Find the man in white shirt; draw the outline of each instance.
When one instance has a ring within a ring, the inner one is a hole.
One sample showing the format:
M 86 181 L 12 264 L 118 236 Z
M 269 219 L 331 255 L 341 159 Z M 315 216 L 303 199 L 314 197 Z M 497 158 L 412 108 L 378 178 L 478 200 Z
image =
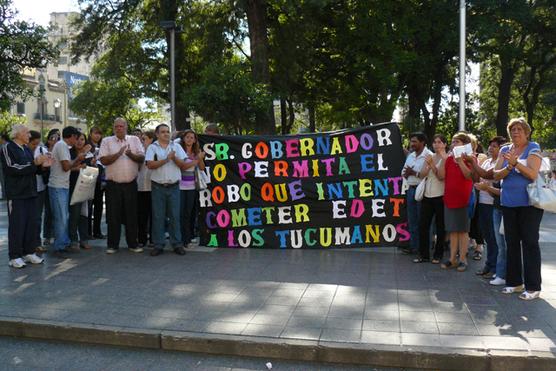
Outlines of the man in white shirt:
M 65 254 L 67 251 L 66 247 L 70 245 L 70 240 L 68 234 L 69 210 L 69 181 L 71 168 L 84 159 L 84 155 L 79 155 L 72 161 L 70 156 L 69 147 L 74 145 L 80 132 L 75 127 L 67 126 L 62 130 L 62 139 L 54 145 L 52 152 L 52 163 L 48 185 L 49 196 L 54 222 L 54 228 L 55 240 L 53 245 L 55 250 L 54 255 L 60 258 L 68 258 Z
M 407 157 L 402 171 L 402 175 L 407 181 L 409 187 L 406 194 L 406 204 L 408 224 L 410 235 L 410 247 L 402 249 L 402 253 L 413 254 L 419 251 L 419 228 L 420 202 L 415 201 L 415 191 L 421 180 L 419 172 L 422 170 L 426 157 L 433 154 L 426 146 L 427 138 L 425 134 L 421 132 L 415 132 L 410 135 L 410 147 L 412 151 Z
M 181 178 L 181 169 L 185 169 L 186 165 L 185 159 L 186 155 L 181 145 L 172 142 L 169 125 L 161 124 L 156 127 L 155 133 L 158 139 L 148 147 L 145 158 L 146 166 L 151 169 L 152 231 L 154 246 L 151 256 L 156 256 L 162 254 L 165 243 L 165 226 L 166 218 L 169 218 L 169 230 L 170 242 L 176 254 L 181 255 L 186 254 L 182 244 L 180 225 L 180 197 L 179 182 Z

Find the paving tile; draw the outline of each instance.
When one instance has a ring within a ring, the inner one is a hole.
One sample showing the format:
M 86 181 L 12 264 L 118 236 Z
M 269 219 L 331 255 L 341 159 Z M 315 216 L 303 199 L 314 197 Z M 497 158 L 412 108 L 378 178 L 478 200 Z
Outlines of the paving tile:
M 400 320 L 363 320 L 363 330 L 374 331 L 399 332 L 400 332 Z
M 283 326 L 264 325 L 249 323 L 241 333 L 243 335 L 255 336 L 274 337 L 279 337 L 284 328 Z
M 289 315 L 285 316 L 280 316 L 269 314 L 256 314 L 249 322 L 249 323 L 258 324 L 264 324 L 280 326 L 284 325 L 285 326 L 288 321 L 290 317 Z
M 436 318 L 433 311 L 400 311 L 400 317 L 402 321 L 404 320 L 411 321 L 432 322 L 436 322 Z
M 477 328 L 472 324 L 450 323 L 438 323 L 438 327 L 440 334 L 455 335 L 479 335 Z
M 328 316 L 324 325 L 325 328 L 341 329 L 346 330 L 352 330 L 356 329 L 361 330 L 362 326 L 362 319 L 357 319 L 337 317 L 332 317 Z
M 265 304 L 280 305 L 290 306 L 291 305 L 298 305 L 300 298 L 301 297 L 293 296 L 276 296 L 273 294 L 272 296 L 268 298 Z
M 216 321 L 207 322 L 205 327 L 201 331 L 209 333 L 232 334 L 240 334 L 247 327 L 247 323 L 226 322 Z
M 359 343 L 361 340 L 361 329 L 343 330 L 335 328 L 323 328 L 320 338 L 321 341 L 344 342 L 348 342 Z
M 297 327 L 286 327 L 283 331 L 280 336 L 282 338 L 302 339 L 313 340 L 319 340 L 322 330 L 321 328 Z
M 434 334 L 438 334 L 439 332 L 438 326 L 436 322 L 429 322 L 411 321 L 401 320 L 401 331 L 404 333 L 419 333 Z
M 361 331 L 361 342 L 364 343 L 380 344 L 391 345 L 401 345 L 401 338 L 400 333 L 391 332 L 375 331 Z
M 473 324 L 473 320 L 471 316 L 469 314 L 465 313 L 438 312 L 434 312 L 437 322 L 442 323 L 444 322 L 447 323 Z
M 365 319 L 380 320 L 399 320 L 400 316 L 400 314 L 398 310 L 392 311 L 382 311 L 365 309 L 364 316 Z
M 298 327 L 319 328 L 323 328 L 326 322 L 327 316 L 298 316 L 294 314 L 289 319 L 287 326 L 290 327 Z

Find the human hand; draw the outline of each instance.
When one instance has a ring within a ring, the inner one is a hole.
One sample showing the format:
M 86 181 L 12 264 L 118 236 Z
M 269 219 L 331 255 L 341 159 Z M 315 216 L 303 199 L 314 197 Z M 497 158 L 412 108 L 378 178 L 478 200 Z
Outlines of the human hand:
M 126 148 L 125 153 L 128 156 L 133 155 L 133 153 L 131 149 L 130 150 L 130 145 L 128 145 L 124 148 Z
M 480 183 L 475 183 L 474 187 L 478 190 L 485 191 L 488 189 L 488 183 L 484 182 L 478 182 Z
M 410 167 L 405 167 L 407 168 L 404 168 L 405 177 L 413 176 L 417 174 L 414 170 L 414 169 Z
M 175 151 L 170 151 L 168 154 L 167 158 L 172 161 L 175 160 Z
M 517 165 L 518 161 L 518 157 L 515 153 L 514 148 L 503 154 L 504 159 L 507 161 L 509 165 L 514 167 Z
M 90 152 L 92 148 L 93 147 L 89 144 L 86 144 L 83 149 L 85 153 L 86 152 Z
M 125 146 L 122 146 L 118 152 L 119 157 L 120 156 L 124 154 L 125 151 L 126 153 L 126 150 L 129 150 L 129 145 Z
M 425 159 L 425 162 L 430 166 L 432 166 L 433 162 L 433 156 L 431 155 L 427 155 Z

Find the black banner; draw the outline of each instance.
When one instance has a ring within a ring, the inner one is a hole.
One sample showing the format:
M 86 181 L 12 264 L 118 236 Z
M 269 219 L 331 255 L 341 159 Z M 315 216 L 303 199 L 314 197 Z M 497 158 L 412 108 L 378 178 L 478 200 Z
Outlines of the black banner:
M 405 197 L 406 184 L 400 174 L 405 160 L 398 125 L 393 122 L 360 128 L 333 132 L 278 136 L 199 136 L 203 150 L 206 154 L 206 173 L 210 181 L 206 190 L 200 190 L 200 212 L 201 245 L 212 247 L 298 248 L 356 247 L 406 245 L 409 238 L 406 218 Z

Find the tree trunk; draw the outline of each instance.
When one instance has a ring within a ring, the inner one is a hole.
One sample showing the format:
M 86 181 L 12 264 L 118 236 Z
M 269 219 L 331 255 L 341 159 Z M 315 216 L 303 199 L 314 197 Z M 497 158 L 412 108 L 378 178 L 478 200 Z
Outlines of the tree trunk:
M 286 134 L 287 124 L 287 106 L 286 99 L 282 97 L 280 99 L 280 110 L 281 134 L 284 135 Z
M 175 40 L 175 121 L 176 130 L 190 129 L 189 114 L 189 110 L 184 97 L 184 88 L 182 85 L 187 72 L 187 66 L 185 62 L 185 44 L 183 38 L 176 31 Z M 176 22 L 178 11 L 178 0 L 162 0 L 160 4 L 161 8 L 160 21 L 172 21 Z M 167 45 L 168 77 L 169 75 L 168 86 L 168 101 L 171 105 L 171 84 L 170 80 L 171 60 L 171 31 L 167 29 L 165 37 Z
M 245 9 L 247 17 L 249 32 L 252 69 L 253 82 L 264 84 L 270 90 L 270 81 L 268 49 L 268 44 L 266 14 L 266 0 L 245 0 Z M 256 122 L 255 129 L 258 134 L 275 134 L 276 130 L 273 105 L 272 102 L 266 109 L 256 114 Z
M 310 103 L 308 106 L 309 122 L 309 132 L 313 133 L 316 132 L 316 120 L 315 109 L 315 105 L 314 103 Z
M 419 98 L 418 89 L 409 87 L 407 92 L 408 96 L 408 114 L 406 120 L 406 125 L 408 125 L 408 129 L 409 133 L 411 133 L 420 130 L 421 126 L 421 109 L 423 102 Z
M 287 131 L 285 134 L 290 134 L 294 123 L 295 118 L 295 114 L 293 102 L 290 98 L 290 100 L 287 100 L 288 106 L 288 114 L 289 112 L 288 119 L 288 124 Z
M 507 125 L 509 117 L 509 105 L 511 89 L 515 75 L 514 69 L 509 65 L 511 64 L 501 61 L 501 76 L 498 88 L 498 104 L 496 120 L 497 135 L 507 137 Z

